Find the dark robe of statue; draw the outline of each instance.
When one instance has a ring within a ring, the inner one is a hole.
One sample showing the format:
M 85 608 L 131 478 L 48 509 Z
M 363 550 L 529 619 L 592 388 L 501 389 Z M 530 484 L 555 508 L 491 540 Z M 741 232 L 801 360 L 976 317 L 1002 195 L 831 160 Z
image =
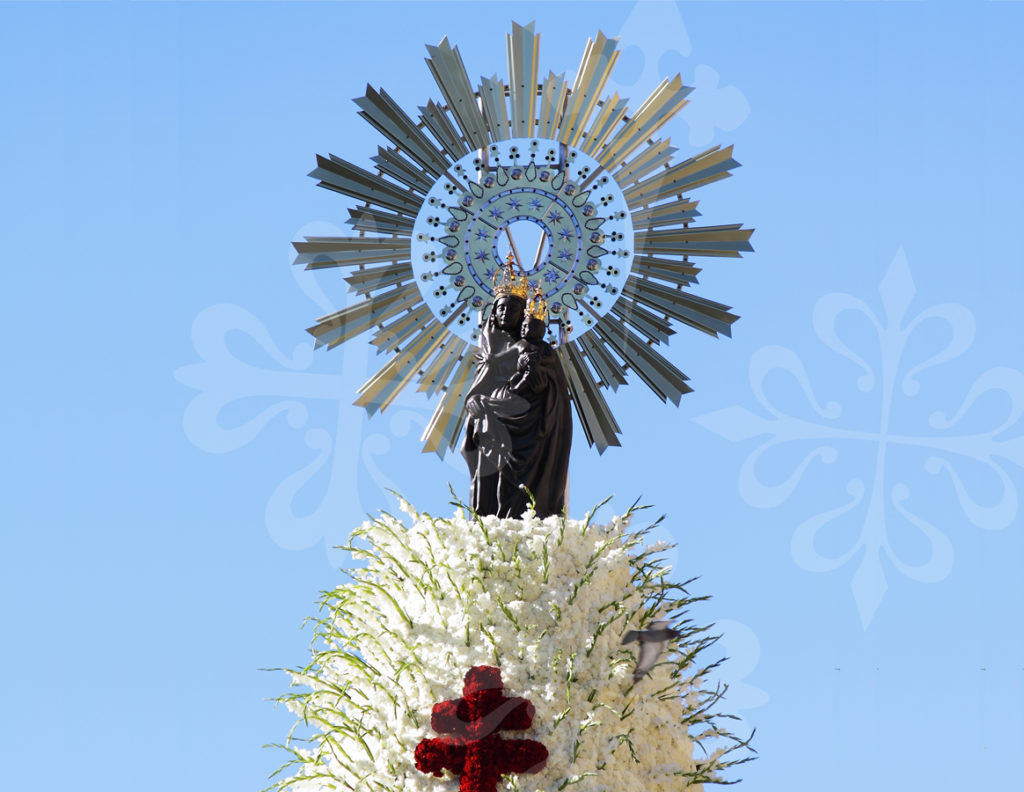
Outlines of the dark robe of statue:
M 482 333 L 475 377 L 466 400 L 468 414 L 462 451 L 472 475 L 470 506 L 479 514 L 519 518 L 530 505 L 530 493 L 534 499 L 536 512 L 541 518 L 564 511 L 572 428 L 568 386 L 560 361 L 551 346 L 542 340 L 546 324 L 525 314 L 525 300 L 512 296 L 498 299 Z

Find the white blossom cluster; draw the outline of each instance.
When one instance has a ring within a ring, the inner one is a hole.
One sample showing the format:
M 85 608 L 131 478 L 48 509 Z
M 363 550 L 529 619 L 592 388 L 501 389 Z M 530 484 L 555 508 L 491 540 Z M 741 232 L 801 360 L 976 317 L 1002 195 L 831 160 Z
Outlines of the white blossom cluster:
M 289 672 L 300 691 L 280 698 L 299 716 L 303 737 L 292 736 L 285 747 L 293 756 L 276 788 L 296 792 L 350 789 L 413 792 L 455 792 L 458 776 L 432 777 L 414 768 L 414 749 L 423 738 L 439 737 L 429 727 L 433 703 L 462 696 L 463 675 L 472 665 L 500 666 L 506 695 L 526 697 L 537 707 L 532 729 L 501 736 L 540 740 L 550 755 L 542 773 L 507 776 L 499 787 L 522 792 L 558 792 L 571 786 L 582 792 L 664 792 L 701 788 L 701 781 L 717 781 L 732 749 L 746 745 L 716 726 L 711 710 L 722 692 L 704 690 L 706 675 L 716 664 L 702 665 L 698 653 L 716 640 L 686 618 L 687 595 L 682 584 L 671 583 L 655 547 L 643 548 L 642 535 L 628 530 L 631 513 L 603 525 L 557 517 L 539 519 L 529 512 L 521 520 L 479 517 L 460 508 L 450 520 L 432 517 L 402 504 L 413 524 L 385 514 L 355 530 L 349 550 L 368 564 L 350 572 L 352 581 L 324 594 L 311 665 Z M 667 618 L 682 632 L 649 674 L 634 684 L 637 643 L 622 645 L 624 633 Z

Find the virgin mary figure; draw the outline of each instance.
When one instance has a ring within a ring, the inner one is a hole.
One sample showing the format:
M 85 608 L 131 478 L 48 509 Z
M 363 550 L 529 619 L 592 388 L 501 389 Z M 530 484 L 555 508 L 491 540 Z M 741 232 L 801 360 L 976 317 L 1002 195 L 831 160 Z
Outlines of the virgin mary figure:
M 546 326 L 546 306 L 538 295 L 527 310 L 525 279 L 518 288 L 495 289 L 497 297 L 482 332 L 475 377 L 466 399 L 467 417 L 462 451 L 472 476 L 470 503 L 476 514 L 518 518 L 532 505 L 541 518 L 564 511 L 572 428 L 568 386 L 559 358 L 543 337 Z M 513 272 L 509 262 L 506 273 Z

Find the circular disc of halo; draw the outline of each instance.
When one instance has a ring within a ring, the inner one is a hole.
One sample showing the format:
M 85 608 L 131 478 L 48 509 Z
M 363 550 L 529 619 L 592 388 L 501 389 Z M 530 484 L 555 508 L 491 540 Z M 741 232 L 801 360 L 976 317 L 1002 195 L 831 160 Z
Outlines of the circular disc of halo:
M 571 322 L 576 336 L 586 332 L 610 309 L 628 278 L 633 254 L 633 230 L 627 203 L 617 183 L 587 154 L 546 139 L 514 138 L 492 143 L 486 152 L 467 153 L 448 170 L 456 179 L 444 176 L 433 184 L 415 220 L 410 259 L 420 293 L 436 318 L 462 339 L 475 344 L 479 334 L 479 314 L 493 298 L 493 278 L 512 244 L 521 268 L 528 278 L 531 294 L 539 287 L 549 305 L 549 334 L 554 339 L 558 334 L 554 326 Z M 520 232 L 525 224 L 540 231 L 531 236 Z

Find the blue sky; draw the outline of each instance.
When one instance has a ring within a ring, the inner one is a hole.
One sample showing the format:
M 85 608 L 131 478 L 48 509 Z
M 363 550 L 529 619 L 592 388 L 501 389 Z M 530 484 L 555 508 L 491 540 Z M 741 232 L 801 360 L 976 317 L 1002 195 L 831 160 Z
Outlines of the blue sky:
M 282 757 L 260 745 L 283 739 L 292 719 L 265 700 L 285 690 L 285 677 L 259 669 L 303 663 L 308 638 L 299 628 L 320 590 L 339 583 L 337 545 L 366 513 L 394 507 L 393 488 L 429 512 L 448 509 L 447 483 L 464 492 L 469 482 L 460 458 L 419 454 L 418 436 L 433 406 L 410 396 L 369 421 L 350 401 L 376 365 L 363 343 L 313 355 L 305 326 L 347 298 L 341 278 L 292 270 L 290 240 L 339 228 L 350 204 L 306 178 L 317 153 L 335 153 L 367 166 L 381 140 L 350 103 L 370 81 L 410 110 L 439 94 L 421 58 L 445 35 L 459 46 L 472 78 L 503 72 L 510 23 L 537 20 L 541 70 L 574 72 L 587 37 L 600 30 L 623 38 L 614 87 L 637 104 L 668 71 L 696 86 L 690 107 L 666 129 L 683 156 L 731 142 L 743 167 L 699 196 L 705 222 L 754 226 L 754 255 L 706 263 L 698 294 L 732 305 L 742 317 L 729 340 L 678 332 L 668 352 L 697 388 L 675 409 L 635 383 L 610 397 L 625 443 L 600 457 L 578 438 L 571 463 L 573 513 L 616 494 L 605 516 L 639 498 L 663 512 L 677 570 L 714 597 L 697 615 L 722 627 L 730 708 L 756 729 L 760 760 L 741 768 L 747 790 L 1010 789 L 1024 732 L 1024 543 L 1018 500 L 1024 477 L 1021 235 L 1022 3 L 494 3 L 0 2 L 0 210 L 0 254 L 7 267 L 2 318 L 10 352 L 4 391 L 5 511 L 0 584 L 7 713 L 0 731 L 6 786 L 91 790 L 260 789 Z

